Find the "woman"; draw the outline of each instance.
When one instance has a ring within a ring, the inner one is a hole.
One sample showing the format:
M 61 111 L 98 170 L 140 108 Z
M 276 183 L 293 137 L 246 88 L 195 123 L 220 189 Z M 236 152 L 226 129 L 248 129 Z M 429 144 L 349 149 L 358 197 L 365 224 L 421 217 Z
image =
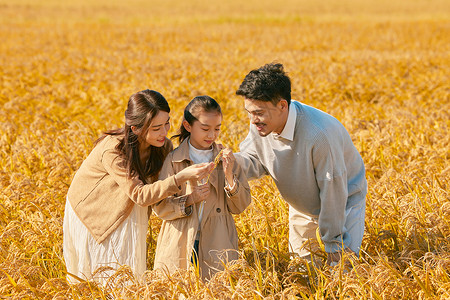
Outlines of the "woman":
M 125 124 L 123 128 L 106 132 L 96 143 L 94 148 L 75 175 L 68 191 L 63 228 L 64 234 L 63 251 L 68 273 L 82 279 L 94 279 L 103 282 L 112 271 L 122 265 L 129 265 L 137 277 L 142 275 L 146 268 L 146 239 L 148 223 L 148 206 L 180 191 L 180 186 L 189 180 L 200 180 L 208 175 L 214 164 L 198 164 L 164 180 L 157 180 L 160 171 L 165 158 L 174 146 L 166 136 L 170 127 L 169 120 L 170 109 L 166 100 L 160 93 L 150 90 L 145 90 L 134 94 L 130 97 L 125 115 Z M 103 274 L 94 273 L 100 267 L 107 267 L 110 271 Z M 69 277 L 70 282 L 78 282 Z

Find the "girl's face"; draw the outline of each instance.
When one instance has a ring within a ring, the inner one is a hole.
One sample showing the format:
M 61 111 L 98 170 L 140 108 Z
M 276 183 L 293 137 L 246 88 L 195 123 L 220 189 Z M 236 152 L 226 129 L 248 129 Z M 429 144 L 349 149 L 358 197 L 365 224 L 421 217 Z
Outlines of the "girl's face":
M 140 140 L 141 146 L 147 148 L 151 146 L 157 147 L 161 147 L 164 145 L 166 137 L 170 128 L 169 118 L 169 112 L 159 111 L 155 117 L 152 120 L 145 136 L 142 137 L 142 140 Z
M 222 119 L 222 114 L 218 112 L 209 112 L 201 111 L 197 117 L 197 122 L 195 120 L 191 126 L 187 121 L 183 121 L 183 125 L 190 134 L 190 141 L 191 145 L 200 150 L 205 150 L 210 149 L 212 144 L 217 138 L 220 132 L 221 125 Z

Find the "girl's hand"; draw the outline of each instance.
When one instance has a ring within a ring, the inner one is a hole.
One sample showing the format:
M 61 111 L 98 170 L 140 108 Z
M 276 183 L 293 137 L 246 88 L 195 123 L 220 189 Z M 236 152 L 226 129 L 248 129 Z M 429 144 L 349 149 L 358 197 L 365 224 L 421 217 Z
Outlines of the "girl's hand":
M 235 158 L 233 152 L 228 148 L 224 148 L 222 152 L 222 163 L 226 179 L 229 185 L 233 185 L 233 167 L 235 162 Z
M 180 185 L 185 182 L 190 180 L 195 181 L 201 181 L 202 179 L 207 177 L 208 175 L 212 170 L 215 164 L 211 163 L 203 163 L 201 164 L 196 164 L 188 167 L 179 172 L 175 175 L 175 181 L 176 181 L 178 185 Z
M 202 185 L 193 187 L 193 191 L 192 192 L 187 198 L 186 202 L 186 206 L 189 206 L 203 201 L 207 199 L 210 193 L 210 189 L 209 184 L 206 184 Z

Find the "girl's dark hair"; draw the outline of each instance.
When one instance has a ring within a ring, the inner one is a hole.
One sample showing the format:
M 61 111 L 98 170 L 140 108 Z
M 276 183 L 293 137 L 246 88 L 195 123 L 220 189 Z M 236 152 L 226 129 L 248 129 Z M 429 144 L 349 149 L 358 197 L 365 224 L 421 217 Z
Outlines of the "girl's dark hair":
M 190 132 L 186 130 L 183 124 L 184 119 L 191 125 L 198 120 L 199 113 L 203 111 L 204 112 L 217 112 L 222 114 L 220 106 L 213 98 L 205 95 L 203 96 L 198 96 L 192 99 L 186 107 L 184 111 L 183 121 L 182 120 L 178 134 L 171 137 L 173 139 L 178 138 L 180 144 L 187 138 L 190 136 Z
M 139 152 L 139 138 L 144 139 L 148 132 L 152 119 L 161 111 L 169 113 L 170 109 L 167 100 L 158 92 L 148 89 L 133 94 L 129 99 L 125 116 L 125 124 L 123 128 L 106 131 L 103 136 L 98 139 L 96 143 L 100 142 L 106 135 L 120 136 L 120 141 L 116 148 L 124 159 L 126 163 L 125 167 L 130 178 L 137 175 L 146 185 L 149 176 L 152 181 L 156 180 L 168 151 L 166 147 L 160 147 L 150 146 L 150 156 L 145 166 L 141 162 Z M 139 133 L 135 134 L 130 127 L 135 126 Z
M 272 63 L 263 66 L 258 69 L 252 71 L 247 74 L 236 93 L 238 95 L 243 96 L 248 99 L 271 102 L 275 105 L 282 99 L 286 100 L 290 105 L 291 97 L 291 83 L 290 79 L 285 72 L 282 64 Z

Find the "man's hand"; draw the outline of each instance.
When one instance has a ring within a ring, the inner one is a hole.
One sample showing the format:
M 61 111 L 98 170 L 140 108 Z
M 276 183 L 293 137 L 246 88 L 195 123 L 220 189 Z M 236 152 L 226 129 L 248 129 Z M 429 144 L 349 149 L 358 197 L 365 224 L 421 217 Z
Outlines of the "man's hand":
M 327 264 L 330 266 L 335 266 L 339 264 L 344 254 L 342 253 L 345 252 L 345 255 L 350 256 L 356 255 L 357 254 L 350 249 L 348 248 L 344 248 L 346 249 L 342 252 L 330 253 L 328 253 L 327 260 Z

